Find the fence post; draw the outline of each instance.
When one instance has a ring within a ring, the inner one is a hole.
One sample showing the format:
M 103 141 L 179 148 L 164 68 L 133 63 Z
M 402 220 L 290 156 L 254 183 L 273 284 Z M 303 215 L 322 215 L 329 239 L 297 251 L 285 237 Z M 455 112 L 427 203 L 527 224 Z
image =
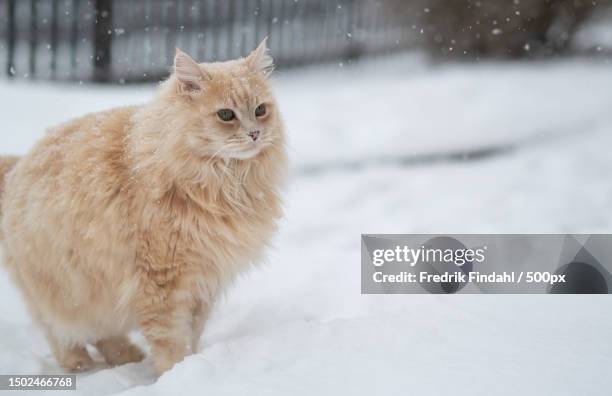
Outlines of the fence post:
M 58 41 L 58 31 L 59 27 L 58 14 L 59 0 L 53 0 L 51 4 L 52 9 L 51 20 L 51 34 L 50 41 L 51 59 L 50 63 L 51 73 L 51 78 L 54 79 L 57 77 L 57 63 Z
M 31 79 L 35 78 L 36 70 L 37 44 L 37 35 L 38 33 L 37 22 L 38 17 L 37 12 L 37 0 L 31 0 L 30 9 L 30 22 L 29 45 L 29 73 Z
M 71 59 L 71 74 L 73 78 L 76 76 L 77 63 L 77 51 L 79 28 L 78 22 L 79 18 L 79 0 L 72 0 L 72 8 L 71 13 L 72 17 L 71 24 L 70 37 Z
M 112 42 L 112 0 L 95 0 L 95 18 L 94 41 L 94 81 L 101 82 L 108 82 L 111 78 L 111 64 Z
M 8 53 L 6 69 L 7 75 L 12 78 L 15 73 L 14 59 L 15 51 L 15 39 L 16 41 L 15 32 L 16 27 L 15 22 L 15 4 L 16 0 L 8 0 L 7 5 L 8 26 L 7 39 L 7 47 Z
M 347 46 L 345 53 L 346 58 L 350 60 L 355 60 L 362 56 L 364 51 L 363 44 L 361 40 L 361 18 L 358 16 L 362 13 L 361 9 L 366 6 L 359 0 L 351 0 L 347 3 L 348 21 L 348 32 L 350 35 L 347 39 Z

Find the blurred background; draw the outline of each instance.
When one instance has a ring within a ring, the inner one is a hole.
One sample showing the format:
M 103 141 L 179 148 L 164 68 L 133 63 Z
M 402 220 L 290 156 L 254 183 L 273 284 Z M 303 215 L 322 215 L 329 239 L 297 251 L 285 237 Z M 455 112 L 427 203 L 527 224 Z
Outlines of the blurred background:
M 610 25 L 610 0 L 333 0 L 142 0 L 130 1 L 108 0 L 0 0 L 0 61 L 7 77 L 110 82 L 155 81 L 167 75 L 176 45 L 201 60 L 225 60 L 243 55 L 265 37 L 270 37 L 269 45 L 280 68 L 333 60 L 350 61 L 375 54 L 422 49 L 438 59 L 447 58 L 471 61 L 492 57 L 509 59 L 566 55 L 609 55 L 612 32 L 604 28 Z
M 608 395 L 611 387 L 612 321 L 608 299 L 585 296 L 504 296 L 360 295 L 360 233 L 611 233 L 612 225 L 612 19 L 609 0 L 114 0 L 0 0 L 0 154 L 25 154 L 49 128 L 86 113 L 145 102 L 154 95 L 158 82 L 169 74 L 176 45 L 203 62 L 246 56 L 266 35 L 278 69 L 270 77 L 287 126 L 291 169 L 285 200 L 286 214 L 267 260 L 239 281 L 214 311 L 199 352 L 157 381 L 149 362 L 113 368 L 100 364 L 94 372 L 79 375 L 77 394 L 112 394 L 130 389 L 130 395 L 191 393 L 194 389 L 210 395 L 406 394 L 535 395 Z M 59 372 L 43 336 L 33 324 L 4 270 L 0 275 L 0 374 Z

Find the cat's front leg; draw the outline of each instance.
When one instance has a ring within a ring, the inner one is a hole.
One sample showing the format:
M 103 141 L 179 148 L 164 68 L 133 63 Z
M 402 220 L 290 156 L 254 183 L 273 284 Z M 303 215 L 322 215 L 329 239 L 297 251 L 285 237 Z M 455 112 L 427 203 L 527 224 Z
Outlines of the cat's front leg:
M 142 332 L 150 345 L 156 370 L 159 375 L 172 368 L 177 363 L 183 360 L 190 351 L 191 347 L 191 341 L 189 335 L 191 331 L 192 315 L 189 301 L 182 301 L 176 297 L 177 293 L 166 294 L 162 287 L 158 287 L 158 296 L 146 298 L 139 311 L 139 321 Z
M 200 338 L 205 324 L 210 314 L 212 304 L 213 303 L 201 300 L 196 300 L 192 313 L 191 344 L 191 353 L 198 353 L 198 347 Z

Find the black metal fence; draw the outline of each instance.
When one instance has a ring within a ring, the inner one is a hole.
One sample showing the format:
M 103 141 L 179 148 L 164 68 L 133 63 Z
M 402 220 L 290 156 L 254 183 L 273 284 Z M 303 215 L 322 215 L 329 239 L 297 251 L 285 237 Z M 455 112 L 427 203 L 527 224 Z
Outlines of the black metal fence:
M 6 75 L 13 77 L 110 82 L 157 80 L 167 75 L 176 45 L 201 61 L 224 60 L 244 55 L 266 36 L 276 62 L 280 67 L 340 59 L 351 59 L 367 54 L 404 48 L 414 44 L 414 28 L 407 19 L 409 11 L 402 0 L 195 0 L 0 0 L 0 62 L 5 65 Z

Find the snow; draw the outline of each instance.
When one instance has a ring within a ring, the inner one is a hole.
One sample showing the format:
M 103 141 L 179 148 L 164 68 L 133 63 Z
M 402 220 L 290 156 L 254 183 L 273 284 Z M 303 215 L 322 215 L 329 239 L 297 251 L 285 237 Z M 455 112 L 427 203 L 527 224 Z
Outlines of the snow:
M 607 296 L 402 295 L 360 295 L 360 233 L 603 233 L 612 231 L 612 133 L 612 74 L 606 60 L 567 60 L 548 62 L 431 65 L 417 55 L 407 54 L 337 68 L 325 67 L 277 73 L 274 82 L 290 133 L 291 179 L 286 194 L 287 214 L 267 262 L 241 277 L 214 311 L 198 352 L 156 379 L 149 360 L 112 369 L 100 363 L 94 371 L 78 375 L 77 395 L 121 395 L 201 394 L 222 395 L 401 394 L 606 395 L 612 383 L 609 373 L 612 368 L 612 327 Z M 152 86 L 103 87 L 90 85 L 76 86 L 0 82 L 3 129 L 2 153 L 22 153 L 51 125 L 84 112 L 143 101 L 152 94 Z M 17 292 L 0 271 L 0 374 L 60 373 L 40 332 L 31 323 Z M 463 160 L 461 153 L 490 153 L 482 158 Z

